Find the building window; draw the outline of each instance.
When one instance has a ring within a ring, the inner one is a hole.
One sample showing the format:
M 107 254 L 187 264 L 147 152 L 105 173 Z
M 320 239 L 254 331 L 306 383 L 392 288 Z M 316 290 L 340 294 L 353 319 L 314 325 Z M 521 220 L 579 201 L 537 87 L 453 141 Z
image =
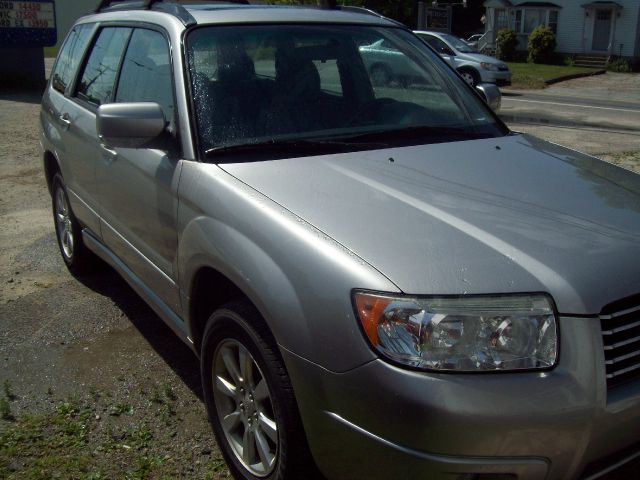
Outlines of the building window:
M 508 21 L 507 10 L 505 9 L 496 9 L 495 26 L 495 31 L 499 31 L 499 30 L 508 28 Z
M 522 31 L 522 18 L 523 10 L 520 9 L 515 11 L 514 30 L 519 33 L 523 32 Z
M 552 10 L 548 11 L 548 20 L 547 25 L 553 32 L 555 34 L 557 33 L 558 17 L 558 11 L 556 10 Z
M 558 17 L 558 10 L 554 9 L 534 8 L 523 8 L 515 10 L 514 21 L 514 28 L 517 33 L 529 35 L 537 26 L 544 25 L 548 27 L 555 33 L 557 33 Z

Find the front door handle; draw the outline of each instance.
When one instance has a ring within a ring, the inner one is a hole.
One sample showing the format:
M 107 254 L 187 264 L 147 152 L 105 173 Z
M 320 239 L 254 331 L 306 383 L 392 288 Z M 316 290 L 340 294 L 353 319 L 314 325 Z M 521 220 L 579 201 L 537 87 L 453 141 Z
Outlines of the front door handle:
M 99 137 L 100 145 L 102 149 L 107 155 L 107 160 L 109 163 L 115 161 L 119 153 L 115 150 L 107 146 L 105 142 L 103 135 L 99 135 Z
M 68 130 L 71 124 L 71 121 L 68 113 L 64 113 L 58 116 L 58 118 L 61 125 L 64 130 Z

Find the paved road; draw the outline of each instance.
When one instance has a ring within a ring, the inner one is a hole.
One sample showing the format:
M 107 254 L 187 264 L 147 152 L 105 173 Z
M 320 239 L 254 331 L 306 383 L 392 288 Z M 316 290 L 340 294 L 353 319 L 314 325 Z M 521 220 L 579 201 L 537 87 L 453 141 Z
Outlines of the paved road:
M 566 126 L 582 126 L 626 132 L 640 132 L 640 75 L 607 73 L 607 74 L 562 82 L 544 90 L 519 90 L 507 89 L 503 91 L 503 100 L 500 115 L 508 122 Z
M 572 126 L 586 126 L 604 128 L 614 130 L 635 131 L 640 132 L 640 103 L 565 95 L 545 94 L 526 92 L 504 92 L 500 115 L 507 121 L 520 121 L 545 124 Z

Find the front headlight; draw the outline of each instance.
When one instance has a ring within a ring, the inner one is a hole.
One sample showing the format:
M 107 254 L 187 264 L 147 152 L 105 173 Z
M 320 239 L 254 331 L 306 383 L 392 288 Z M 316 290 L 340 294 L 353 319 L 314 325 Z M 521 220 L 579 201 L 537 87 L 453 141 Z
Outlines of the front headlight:
M 557 360 L 558 340 L 556 317 L 550 300 L 544 295 L 467 296 L 452 298 L 425 298 L 385 295 L 356 291 L 353 295 L 355 309 L 364 331 L 373 347 L 384 357 L 398 363 L 425 370 L 470 372 L 487 371 L 546 369 L 554 366 Z
M 491 71 L 497 71 L 499 70 L 497 65 L 492 63 L 486 62 L 481 62 L 480 64 L 483 69 Z

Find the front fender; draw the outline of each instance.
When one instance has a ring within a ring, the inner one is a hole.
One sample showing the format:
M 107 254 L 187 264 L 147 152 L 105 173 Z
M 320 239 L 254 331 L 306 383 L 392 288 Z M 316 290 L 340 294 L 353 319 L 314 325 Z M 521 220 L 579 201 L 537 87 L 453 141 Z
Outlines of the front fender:
M 180 286 L 184 297 L 191 289 L 194 276 L 199 269 L 205 266 L 211 267 L 227 277 L 251 300 L 261 313 L 279 344 L 286 349 L 327 369 L 338 372 L 346 371 L 376 358 L 364 339 L 356 322 L 351 302 L 351 289 L 358 288 L 397 292 L 398 288 L 373 267 L 340 244 L 292 213 L 214 165 L 185 161 L 179 188 L 179 248 L 178 257 Z

